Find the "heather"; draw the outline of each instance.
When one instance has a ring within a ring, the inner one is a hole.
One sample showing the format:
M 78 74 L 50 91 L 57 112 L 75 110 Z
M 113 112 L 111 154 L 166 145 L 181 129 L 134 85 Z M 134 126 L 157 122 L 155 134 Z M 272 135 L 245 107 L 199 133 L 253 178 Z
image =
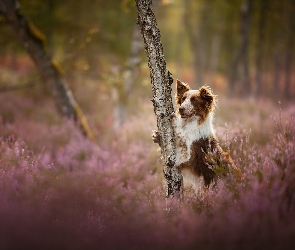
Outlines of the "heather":
M 241 181 L 230 178 L 220 179 L 217 185 L 197 194 L 189 189 L 185 189 L 183 202 L 171 201 L 164 198 L 164 188 L 160 157 L 156 145 L 150 140 L 150 134 L 156 123 L 150 100 L 140 99 L 136 101 L 138 108 L 118 132 L 111 129 L 109 120 L 101 114 L 89 112 L 90 121 L 96 132 L 96 139 L 93 143 L 83 136 L 73 123 L 61 119 L 52 112 L 52 103 L 47 99 L 42 100 L 36 109 L 36 101 L 25 94 L 19 95 L 7 93 L 0 95 L 1 109 L 0 136 L 0 201 L 0 249 L 98 249 L 102 248 L 189 249 L 255 249 L 266 247 L 273 249 L 291 249 L 295 244 L 294 236 L 295 228 L 293 221 L 295 217 L 295 168 L 294 103 L 279 104 L 267 99 L 258 101 L 229 99 L 220 96 L 215 118 L 216 130 L 224 149 L 229 150 L 234 160 L 244 174 Z M 97 100 L 98 107 L 101 100 Z

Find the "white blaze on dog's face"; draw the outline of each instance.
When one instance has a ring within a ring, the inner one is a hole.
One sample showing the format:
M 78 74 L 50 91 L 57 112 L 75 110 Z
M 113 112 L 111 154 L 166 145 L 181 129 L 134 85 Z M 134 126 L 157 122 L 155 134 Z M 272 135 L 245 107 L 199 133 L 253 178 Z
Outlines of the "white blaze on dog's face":
M 197 117 L 199 125 L 200 125 L 204 122 L 211 111 L 213 111 L 214 107 L 215 99 L 214 101 L 215 96 L 214 96 L 209 88 L 205 86 L 202 87 L 198 90 L 191 90 L 188 84 L 180 82 L 181 81 L 177 80 L 177 85 L 176 102 L 180 108 L 178 110 L 181 118 L 185 119 L 193 117 Z

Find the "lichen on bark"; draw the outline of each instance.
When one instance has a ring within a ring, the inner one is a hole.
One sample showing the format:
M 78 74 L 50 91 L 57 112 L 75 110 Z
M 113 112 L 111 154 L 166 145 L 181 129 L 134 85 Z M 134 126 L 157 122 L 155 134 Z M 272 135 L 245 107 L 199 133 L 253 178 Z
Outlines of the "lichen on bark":
M 176 151 L 175 139 L 173 129 L 171 123 L 171 117 L 174 113 L 172 98 L 171 94 L 172 90 L 171 85 L 173 81 L 172 75 L 166 68 L 166 62 L 164 57 L 163 48 L 160 39 L 160 31 L 157 26 L 156 18 L 152 8 L 152 0 L 135 0 L 136 2 L 138 17 L 137 21 L 140 28 L 144 43 L 144 47 L 148 58 L 148 67 L 149 65 L 153 96 L 152 100 L 157 120 L 157 124 L 159 132 L 161 136 L 161 150 L 164 166 L 163 170 L 167 185 L 166 190 L 166 197 L 180 197 L 182 186 L 182 177 L 180 171 L 175 167 Z

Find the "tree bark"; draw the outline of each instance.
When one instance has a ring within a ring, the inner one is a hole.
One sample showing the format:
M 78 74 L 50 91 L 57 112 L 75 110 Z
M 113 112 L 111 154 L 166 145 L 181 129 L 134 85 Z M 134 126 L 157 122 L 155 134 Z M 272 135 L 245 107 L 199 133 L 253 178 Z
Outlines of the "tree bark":
M 213 38 L 211 52 L 210 67 L 211 71 L 210 73 L 211 77 L 210 78 L 210 82 L 213 83 L 215 79 L 216 74 L 218 70 L 219 63 L 220 57 L 220 49 L 222 40 L 221 36 L 221 32 L 219 28 L 218 30 L 216 30 Z
M 262 77 L 263 71 L 262 66 L 262 62 L 264 54 L 263 51 L 265 44 L 264 45 L 265 36 L 264 32 L 265 28 L 265 25 L 267 17 L 266 17 L 268 5 L 268 0 L 262 0 L 264 1 L 260 1 L 259 11 L 258 32 L 257 36 L 258 38 L 258 43 L 256 47 L 256 56 L 255 60 L 256 64 L 255 87 L 255 97 L 257 98 L 261 95 L 262 89 L 262 84 L 263 80 Z
M 114 91 L 114 102 L 115 100 L 114 109 L 114 130 L 118 130 L 125 122 L 127 114 L 127 110 L 128 98 L 132 90 L 136 80 L 138 72 L 138 67 L 141 61 L 140 53 L 143 48 L 142 44 L 140 31 L 139 27 L 135 24 L 133 31 L 131 45 L 130 55 L 128 59 L 124 69 L 120 76 L 120 84 L 115 84 L 113 91 Z
M 284 96 L 287 100 L 291 98 L 291 93 L 292 71 L 292 66 L 294 54 L 294 22 L 291 15 L 292 15 L 292 6 L 294 9 L 295 3 L 294 5 L 294 1 L 293 1 L 289 3 L 288 2 L 284 4 L 284 15 L 285 21 L 287 25 L 286 30 L 287 30 L 286 34 L 285 49 L 285 55 L 284 64 L 285 62 L 284 68 L 285 66 L 284 73 L 285 77 L 284 82 L 285 82 L 284 87 Z
M 192 23 L 191 17 L 196 13 L 192 13 L 193 5 L 193 1 L 185 0 L 184 4 L 185 10 L 184 18 L 184 22 L 188 36 L 192 51 L 193 52 L 194 62 L 195 82 L 200 86 L 204 85 L 205 72 L 207 68 L 206 66 L 208 62 L 206 55 L 207 48 L 208 44 L 207 45 L 208 37 L 208 26 L 209 22 L 208 13 L 210 13 L 211 3 L 210 1 L 205 1 L 203 4 L 200 15 L 200 23 Z
M 242 88 L 242 95 L 246 96 L 250 94 L 251 90 L 250 89 L 249 64 L 248 53 L 249 41 L 251 21 L 252 3 L 253 0 L 244 0 L 241 6 L 241 12 L 240 35 L 241 38 L 239 47 L 235 58 L 234 59 L 230 76 L 229 83 L 229 95 L 232 95 L 235 83 L 237 79 L 238 71 L 238 66 L 241 65 L 242 67 L 241 81 L 243 85 Z
M 149 65 L 153 96 L 152 100 L 154 107 L 154 111 L 156 115 L 158 129 L 161 136 L 161 151 L 164 164 L 164 175 L 167 183 L 166 190 L 166 197 L 180 197 L 182 188 L 182 177 L 180 171 L 175 167 L 176 151 L 176 144 L 173 130 L 171 122 L 171 116 L 174 112 L 171 93 L 172 91 L 171 85 L 173 81 L 172 75 L 166 68 L 166 62 L 164 57 L 163 48 L 160 39 L 160 32 L 158 28 L 155 16 L 153 12 L 151 0 L 135 0 L 138 14 L 138 19 L 137 21 L 140 27 L 144 43 L 144 47 L 148 58 L 148 67 Z
M 13 29 L 19 40 L 34 62 L 42 77 L 48 89 L 51 93 L 54 99 L 59 112 L 65 117 L 76 120 L 80 126 L 84 134 L 93 139 L 92 132 L 89 127 L 86 119 L 81 108 L 75 100 L 69 88 L 65 85 L 61 69 L 51 58 L 47 52 L 45 46 L 46 38 L 35 26 L 22 15 L 20 11 L 20 6 L 17 0 L 0 0 L 0 9 L 6 19 Z

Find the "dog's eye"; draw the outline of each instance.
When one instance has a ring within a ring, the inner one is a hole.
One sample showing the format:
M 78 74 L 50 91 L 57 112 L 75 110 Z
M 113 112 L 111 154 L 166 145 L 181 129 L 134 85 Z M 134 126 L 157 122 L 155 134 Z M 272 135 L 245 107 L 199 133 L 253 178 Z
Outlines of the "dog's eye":
M 185 95 L 183 98 L 182 96 L 181 102 L 184 102 L 186 98 Z
M 195 97 L 191 97 L 191 102 L 196 102 L 197 100 L 197 98 Z

